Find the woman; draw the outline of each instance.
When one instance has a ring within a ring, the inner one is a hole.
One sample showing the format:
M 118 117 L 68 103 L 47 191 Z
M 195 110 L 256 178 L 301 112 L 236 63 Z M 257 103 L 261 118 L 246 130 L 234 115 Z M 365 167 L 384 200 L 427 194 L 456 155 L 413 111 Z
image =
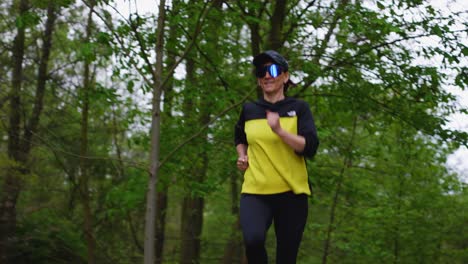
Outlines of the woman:
M 281 264 L 289 264 L 296 263 L 297 255 L 308 214 L 308 202 L 307 195 L 311 194 L 304 157 L 310 158 L 314 156 L 319 143 L 313 118 L 307 103 L 298 99 L 287 97 L 285 93 L 290 85 L 295 85 L 289 78 L 289 64 L 277 51 L 268 50 L 254 57 L 253 63 L 256 69 L 257 81 L 263 92 L 263 97 L 254 102 L 244 104 L 238 121 L 235 127 L 235 144 L 238 155 L 237 166 L 240 170 L 245 171 L 240 202 L 240 218 L 248 263 L 255 264 L 268 263 L 268 259 L 265 244 L 266 235 L 270 225 L 274 223 L 277 244 L 276 263 Z

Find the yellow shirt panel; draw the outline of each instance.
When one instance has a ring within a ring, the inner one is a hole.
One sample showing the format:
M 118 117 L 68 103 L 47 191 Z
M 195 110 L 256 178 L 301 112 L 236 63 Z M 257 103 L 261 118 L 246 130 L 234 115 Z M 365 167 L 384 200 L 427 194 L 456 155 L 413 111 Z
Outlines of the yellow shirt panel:
M 249 167 L 244 174 L 244 182 L 242 188 L 242 193 L 265 194 L 271 194 L 292 191 L 297 194 L 301 193 L 310 194 L 310 189 L 308 183 L 306 166 L 304 158 L 296 154 L 292 148 L 282 141 L 280 137 L 273 132 L 269 126 L 266 119 L 255 119 L 245 122 L 245 132 L 247 136 L 248 146 Z M 280 123 L 282 128 L 290 133 L 297 134 L 297 116 L 292 117 L 280 117 Z

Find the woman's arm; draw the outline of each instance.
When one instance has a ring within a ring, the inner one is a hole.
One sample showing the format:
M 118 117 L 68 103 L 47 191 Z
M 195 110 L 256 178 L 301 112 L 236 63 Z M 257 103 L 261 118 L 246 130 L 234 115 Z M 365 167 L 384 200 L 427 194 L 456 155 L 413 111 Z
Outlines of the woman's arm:
M 237 165 L 237 167 L 241 170 L 245 171 L 248 167 L 249 166 L 248 161 L 247 150 L 248 146 L 245 144 L 239 144 L 236 146 L 236 150 L 238 154 Z
M 303 136 L 290 133 L 282 129 L 279 120 L 279 115 L 277 112 L 273 112 L 267 111 L 267 121 L 273 132 L 277 134 L 283 141 L 297 152 L 299 153 L 303 152 L 306 144 L 306 140 Z

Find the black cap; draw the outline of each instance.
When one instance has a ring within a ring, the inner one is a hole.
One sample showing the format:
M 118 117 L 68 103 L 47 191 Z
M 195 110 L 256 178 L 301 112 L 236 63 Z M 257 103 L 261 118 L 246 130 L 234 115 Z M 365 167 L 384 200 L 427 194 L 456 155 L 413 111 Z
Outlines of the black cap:
M 271 61 L 277 64 L 282 67 L 284 71 L 288 71 L 289 66 L 287 60 L 281 55 L 277 52 L 273 50 L 268 50 L 255 56 L 253 60 L 253 64 L 257 67 L 261 66 L 266 63 L 266 62 Z

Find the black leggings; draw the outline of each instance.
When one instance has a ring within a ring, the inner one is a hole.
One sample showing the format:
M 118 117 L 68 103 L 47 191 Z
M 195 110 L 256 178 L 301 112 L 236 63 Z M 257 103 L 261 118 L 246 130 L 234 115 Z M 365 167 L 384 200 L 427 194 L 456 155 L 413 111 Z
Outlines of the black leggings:
M 306 222 L 308 213 L 308 202 L 306 194 L 297 195 L 291 192 L 277 194 L 269 195 L 241 194 L 240 202 L 240 221 L 242 229 L 247 259 L 249 264 L 264 264 L 268 263 L 268 258 L 265 246 L 266 234 L 273 221 L 275 230 L 277 247 L 276 254 L 276 264 L 292 264 L 296 263 L 296 259 Z

